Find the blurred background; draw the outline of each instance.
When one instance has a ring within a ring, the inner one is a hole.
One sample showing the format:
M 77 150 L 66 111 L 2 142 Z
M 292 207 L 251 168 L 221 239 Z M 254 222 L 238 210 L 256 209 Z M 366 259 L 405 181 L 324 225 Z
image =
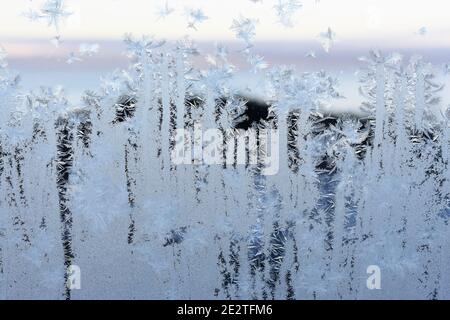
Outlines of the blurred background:
M 258 77 L 248 73 L 246 62 L 239 58 L 239 50 L 245 49 L 245 42 L 235 38 L 235 34 L 230 28 L 234 19 L 242 16 L 257 20 L 253 52 L 264 57 L 269 66 L 281 64 L 295 65 L 297 72 L 325 70 L 339 78 L 341 92 L 347 98 L 335 102 L 334 108 L 353 109 L 359 106 L 358 84 L 355 72 L 362 65 L 357 59 L 372 50 L 380 50 L 386 53 L 398 52 L 407 57 L 418 53 L 435 64 L 440 81 L 448 83 L 450 76 L 446 74 L 445 64 L 450 63 L 450 4 L 448 0 L 409 1 L 405 0 L 299 0 L 302 5 L 292 16 L 293 26 L 287 27 L 278 21 L 275 6 L 280 2 L 276 0 L 70 0 L 62 1 L 65 11 L 71 13 L 56 27 L 46 19 L 33 20 L 29 17 L 34 10 L 38 11 L 47 0 L 0 0 L 0 44 L 8 54 L 9 67 L 21 74 L 21 87 L 26 90 L 35 90 L 41 86 L 63 86 L 73 104 L 77 104 L 84 89 L 98 89 L 101 77 L 117 68 L 126 68 L 127 62 L 122 41 L 125 32 L 138 37 L 144 34 L 153 35 L 156 39 L 177 40 L 187 35 L 197 42 L 203 57 L 214 50 L 214 44 L 219 41 L 228 47 L 239 74 L 238 86 L 251 87 L 256 94 L 264 94 L 258 86 Z M 77 52 L 81 43 L 99 44 L 98 53 L 69 64 L 67 59 L 72 52 Z M 327 54 L 318 40 L 318 34 L 325 32 L 329 28 L 336 33 L 336 40 Z M 188 28 L 187 10 L 200 8 L 207 19 L 196 24 L 194 28 Z M 447 105 L 450 100 L 449 88 L 442 93 Z M 200 68 L 205 64 L 200 58 L 197 62 Z

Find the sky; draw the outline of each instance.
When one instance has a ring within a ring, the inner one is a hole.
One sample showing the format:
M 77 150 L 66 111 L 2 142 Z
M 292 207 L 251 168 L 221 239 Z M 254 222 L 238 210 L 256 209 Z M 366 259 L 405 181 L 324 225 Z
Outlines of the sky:
M 66 9 L 73 13 L 60 27 L 58 31 L 41 21 L 31 21 L 23 15 L 31 8 L 37 8 L 45 0 L 0 0 L 0 44 L 8 53 L 11 67 L 20 72 L 25 87 L 30 88 L 41 84 L 50 85 L 63 84 L 78 95 L 84 86 L 94 87 L 101 75 L 127 64 L 121 41 L 125 33 L 132 33 L 137 36 L 145 34 L 169 40 L 179 39 L 187 35 L 199 42 L 206 48 L 214 42 L 230 43 L 237 51 L 244 43 L 236 39 L 230 27 L 234 18 L 241 16 L 259 20 L 256 26 L 255 52 L 263 55 L 270 64 L 293 64 L 306 71 L 322 69 L 331 70 L 338 74 L 345 71 L 348 80 L 357 67 L 357 58 L 374 48 L 389 51 L 399 51 L 408 55 L 418 53 L 436 63 L 450 62 L 450 0 L 300 0 L 302 7 L 294 16 L 294 27 L 288 28 L 278 23 L 274 8 L 278 0 L 167 0 L 167 4 L 176 11 L 163 19 L 157 16 L 158 8 L 164 7 L 166 0 L 65 0 Z M 81 42 L 96 42 L 100 44 L 99 54 L 81 63 L 67 65 L 66 59 L 69 52 L 75 51 Z M 329 54 L 322 50 L 317 40 L 318 34 L 330 28 L 336 33 L 338 41 Z M 185 11 L 189 8 L 201 8 L 209 19 L 197 25 L 197 30 L 188 27 Z M 58 48 L 48 41 L 59 33 L 63 42 Z M 306 59 L 305 54 L 311 49 L 317 52 L 317 60 Z M 423 27 L 428 31 L 421 36 L 418 32 Z

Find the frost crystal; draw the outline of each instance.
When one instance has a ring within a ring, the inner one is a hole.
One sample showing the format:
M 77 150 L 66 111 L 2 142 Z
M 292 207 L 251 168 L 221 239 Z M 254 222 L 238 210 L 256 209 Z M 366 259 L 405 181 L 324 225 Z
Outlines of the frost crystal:
M 302 6 L 302 4 L 297 0 L 278 0 L 278 2 L 274 7 L 276 11 L 276 14 L 278 18 L 278 22 L 282 24 L 283 26 L 288 27 L 293 27 L 294 23 L 293 19 L 295 14 Z
M 252 42 L 256 34 L 255 29 L 256 29 L 256 25 L 258 22 L 258 20 L 248 18 L 241 16 L 238 18 L 233 20 L 232 24 L 230 29 L 235 33 L 236 38 L 243 40 L 247 45 L 247 47 L 251 47 L 252 46 Z
M 204 13 L 202 9 L 196 8 L 187 8 L 185 14 L 187 18 L 188 26 L 188 28 L 193 28 L 191 29 L 197 30 L 197 26 L 196 25 L 201 23 L 209 19 Z
M 310 58 L 314 59 L 318 56 L 316 56 L 316 52 L 312 50 L 308 52 L 305 56 L 306 58 Z
M 1 46 L 0 47 L 0 68 L 5 68 L 9 65 L 8 64 L 6 60 L 8 54 L 5 49 Z
M 68 17 L 74 13 L 66 10 L 64 0 L 46 0 L 41 6 L 38 10 L 31 9 L 24 15 L 33 21 L 40 20 L 45 20 L 49 27 L 54 27 L 57 33 L 59 32 L 59 28 L 62 21 L 63 21 Z
M 268 68 L 268 64 L 267 63 L 262 56 L 255 54 L 250 54 L 248 57 L 248 61 L 249 63 L 252 67 L 252 72 L 257 73 L 263 70 Z
M 415 33 L 420 36 L 425 36 L 428 32 L 428 31 L 427 27 L 422 27 Z
M 157 40 L 152 36 L 143 35 L 141 39 L 135 39 L 130 33 L 124 35 L 124 42 L 126 46 L 128 55 L 132 57 L 134 56 L 137 57 L 145 56 L 152 52 L 152 50 L 163 46 L 167 42 L 164 40 Z
M 61 45 L 62 41 L 60 36 L 58 35 L 56 36 L 51 39 L 50 38 L 50 43 L 56 47 L 59 47 Z
M 79 51 L 81 56 L 92 56 L 97 53 L 100 47 L 99 44 L 94 43 L 92 44 L 86 43 L 82 43 L 81 45 L 80 43 Z
M 336 41 L 336 34 L 330 29 L 332 28 L 327 28 L 329 29 L 325 32 L 319 34 L 318 39 L 318 40 L 321 44 L 323 48 L 327 54 L 329 52 L 331 47 Z
M 81 59 L 75 52 L 70 52 L 66 60 L 67 65 L 68 64 L 72 64 L 77 62 L 81 62 L 82 61 L 82 57 Z
M 156 19 L 160 19 L 165 18 L 174 12 L 175 10 L 174 8 L 170 7 L 168 1 L 166 1 L 164 5 L 165 6 L 159 7 L 157 9 L 156 14 L 158 18 Z
M 443 70 L 445 75 L 449 75 L 450 73 L 450 63 L 447 63 L 443 65 Z

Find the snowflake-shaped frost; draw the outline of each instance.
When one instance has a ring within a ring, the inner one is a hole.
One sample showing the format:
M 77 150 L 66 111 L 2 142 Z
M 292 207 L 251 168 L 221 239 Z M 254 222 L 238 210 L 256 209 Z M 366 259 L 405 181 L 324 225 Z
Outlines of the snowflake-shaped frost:
M 283 26 L 288 27 L 292 27 L 294 26 L 293 17 L 294 15 L 302 6 L 298 0 L 278 0 L 278 2 L 274 7 L 276 11 L 276 14 L 278 18 L 278 22 L 282 24 Z
M 186 13 L 188 24 L 188 28 L 193 28 L 191 29 L 197 30 L 197 26 L 196 25 L 201 23 L 209 19 L 204 13 L 202 9 L 196 8 L 197 9 L 192 8 L 188 8 L 187 10 L 186 8 Z
M 324 49 L 327 53 L 329 52 L 331 47 L 333 44 L 333 43 L 337 41 L 336 37 L 336 33 L 331 30 L 331 28 L 328 28 L 327 31 L 319 34 L 318 39 Z
M 247 46 L 250 47 L 252 46 L 252 42 L 256 34 L 255 29 L 256 29 L 256 25 L 258 22 L 257 20 L 248 18 L 241 16 L 237 19 L 233 19 L 231 30 L 236 33 L 235 34 L 237 38 L 242 40 L 246 42 Z

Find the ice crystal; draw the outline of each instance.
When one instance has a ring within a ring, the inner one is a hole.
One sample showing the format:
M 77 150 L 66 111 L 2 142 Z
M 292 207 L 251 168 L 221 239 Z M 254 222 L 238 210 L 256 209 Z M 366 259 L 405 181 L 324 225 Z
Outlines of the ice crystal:
M 302 6 L 302 4 L 297 0 L 278 0 L 277 4 L 274 6 L 278 20 L 279 23 L 286 27 L 293 27 L 294 23 L 293 19 L 295 14 Z
M 56 35 L 58 36 L 54 36 L 51 40 L 50 38 L 50 43 L 56 47 L 59 47 L 63 41 L 62 42 L 61 37 L 60 35 Z
M 423 26 L 424 27 L 419 28 L 416 33 L 417 35 L 421 36 L 425 36 L 428 32 L 428 31 L 427 27 Z
M 305 57 L 314 59 L 318 56 L 316 56 L 316 52 L 312 50 L 308 52 L 305 56 Z
M 158 18 L 156 19 L 160 19 L 165 18 L 173 13 L 175 10 L 174 8 L 170 7 L 168 1 L 166 1 L 164 5 L 165 6 L 158 7 L 156 13 L 156 14 Z
M 185 12 L 187 19 L 188 24 L 188 28 L 193 28 L 191 29 L 197 30 L 197 24 L 200 24 L 209 19 L 205 14 L 202 9 L 198 8 L 187 8 Z
M 98 53 L 100 47 L 99 44 L 95 43 L 89 44 L 91 43 L 81 43 L 79 47 L 79 52 L 81 56 L 89 56 L 89 57 L 94 55 L 97 53 Z
M 9 71 L 4 50 L 0 50 L 0 98 L 4 110 L 0 119 L 0 284 L 7 284 L 6 298 L 19 296 L 67 298 L 130 298 L 127 290 L 104 290 L 105 284 L 133 287 L 137 297 L 252 299 L 298 299 L 449 298 L 449 212 L 450 186 L 448 177 L 450 131 L 448 102 L 442 104 L 434 67 L 417 55 L 409 59 L 399 54 L 384 55 L 375 51 L 359 61 L 366 66 L 358 72 L 363 100 L 361 114 L 327 113 L 328 107 L 341 98 L 338 80 L 323 71 L 302 73 L 290 66 L 269 65 L 250 48 L 255 34 L 255 21 L 242 17 L 233 21 L 232 29 L 247 46 L 242 52 L 248 64 L 243 71 L 259 72 L 266 91 L 263 101 L 236 90 L 236 69 L 226 47 L 217 43 L 216 52 L 200 57 L 196 43 L 188 37 L 169 44 L 148 36 L 137 39 L 128 34 L 124 39 L 131 65 L 102 78 L 100 92 L 87 92 L 78 106 L 69 105 L 61 86 L 23 94 L 13 73 Z M 73 291 L 66 286 L 65 268 L 78 262 L 91 281 L 87 290 Z M 376 264 L 383 268 L 383 291 L 365 290 L 368 266 Z M 78 52 L 69 54 L 68 62 L 76 62 L 99 51 L 96 44 L 81 44 Z M 331 29 L 320 35 L 327 52 L 336 37 Z M 180 164 L 172 158 L 180 142 L 187 161 Z M 209 150 L 220 158 L 216 165 L 202 162 Z M 274 175 L 265 175 L 267 166 L 278 165 Z
M 318 40 L 321 44 L 324 50 L 328 53 L 333 44 L 337 41 L 335 32 L 330 29 L 332 28 L 328 28 L 326 32 L 320 33 L 318 37 Z
M 252 67 L 252 71 L 253 73 L 257 73 L 263 70 L 268 68 L 268 64 L 267 63 L 264 59 L 265 58 L 257 54 L 250 54 L 247 59 L 249 63 Z
M 124 42 L 126 46 L 128 55 L 132 57 L 138 57 L 145 56 L 150 53 L 152 50 L 163 46 L 167 42 L 164 40 L 158 40 L 151 36 L 145 35 L 140 39 L 135 39 L 132 34 L 128 33 L 124 35 Z
M 36 10 L 31 9 L 25 13 L 26 17 L 33 21 L 45 20 L 48 26 L 55 28 L 56 32 L 59 33 L 60 24 L 73 13 L 67 10 L 65 4 L 65 0 L 47 0 Z
M 66 60 L 67 65 L 68 64 L 72 64 L 77 62 L 81 62 L 82 60 L 82 59 L 78 54 L 74 52 L 70 52 Z
M 247 18 L 241 15 L 239 18 L 233 20 L 231 27 L 231 29 L 235 34 L 236 38 L 243 40 L 246 43 L 247 47 L 251 47 L 252 45 L 253 40 L 256 34 L 256 25 L 258 21 L 254 19 Z

